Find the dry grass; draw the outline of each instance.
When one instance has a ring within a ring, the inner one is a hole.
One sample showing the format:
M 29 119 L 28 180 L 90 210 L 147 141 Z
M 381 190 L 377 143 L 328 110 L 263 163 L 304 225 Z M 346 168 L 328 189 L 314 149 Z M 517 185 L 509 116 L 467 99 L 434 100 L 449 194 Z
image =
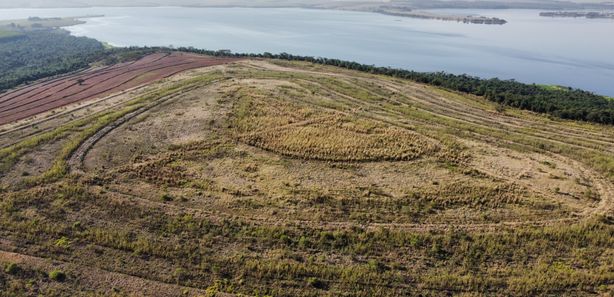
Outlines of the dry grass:
M 101 295 L 129 296 L 144 286 L 160 289 L 167 296 L 194 296 L 223 293 L 253 296 L 446 296 L 451 294 L 524 296 L 531 295 L 588 296 L 612 294 L 614 230 L 612 212 L 613 128 L 554 120 L 511 109 L 499 114 L 490 102 L 400 80 L 302 63 L 247 62 L 185 73 L 165 83 L 164 87 L 146 92 L 155 106 L 105 135 L 85 154 L 85 173 L 61 174 L 28 186 L 13 182 L 0 187 L 0 263 L 16 262 L 20 272 L 0 272 L 0 295 L 86 296 L 94 290 Z M 65 120 L 45 131 L 23 129 L 20 134 L 34 136 L 0 151 L 5 170 L 13 177 L 24 171 L 38 173 L 42 163 L 63 165 L 75 146 L 130 107 L 126 99 L 104 113 L 78 116 L 79 127 Z M 155 101 L 154 91 L 174 93 L 189 81 L 192 88 L 171 100 Z M 58 268 L 67 274 L 64 282 L 51 281 L 47 273 Z M 27 162 L 27 157 L 45 152 L 47 162 Z M 16 257 L 32 257 L 27 261 L 16 261 Z M 157 295 L 150 290 L 142 295 Z
M 283 129 L 277 129 L 245 135 L 239 138 L 247 144 L 284 155 L 306 159 L 333 161 L 389 161 L 412 160 L 423 156 L 432 154 L 438 150 L 438 146 L 432 140 L 413 132 L 401 129 L 389 127 L 377 127 L 365 129 L 369 122 L 355 123 L 348 119 L 340 118 L 302 126 L 294 126 Z

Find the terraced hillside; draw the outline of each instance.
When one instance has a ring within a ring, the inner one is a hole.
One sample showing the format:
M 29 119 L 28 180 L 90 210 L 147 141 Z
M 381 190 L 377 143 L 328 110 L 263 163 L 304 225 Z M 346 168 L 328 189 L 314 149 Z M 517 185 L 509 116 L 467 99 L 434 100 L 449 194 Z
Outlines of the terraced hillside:
M 160 79 L 165 78 L 189 69 L 221 64 L 231 61 L 230 59 L 214 59 L 194 55 L 178 53 L 161 53 L 149 55 L 137 60 L 105 67 L 96 68 L 22 87 L 12 91 L 0 94 L 0 124 L 5 124 L 73 103 L 84 100 L 96 98 L 122 91 Z
M 506 295 L 607 296 L 614 294 L 614 127 L 552 119 L 528 112 L 503 108 L 478 97 L 457 94 L 404 80 L 305 63 L 246 59 L 226 64 L 190 70 L 135 89 L 59 109 L 0 127 L 1 160 L 0 241 L 0 287 L 5 295 L 220 296 L 390 296 Z

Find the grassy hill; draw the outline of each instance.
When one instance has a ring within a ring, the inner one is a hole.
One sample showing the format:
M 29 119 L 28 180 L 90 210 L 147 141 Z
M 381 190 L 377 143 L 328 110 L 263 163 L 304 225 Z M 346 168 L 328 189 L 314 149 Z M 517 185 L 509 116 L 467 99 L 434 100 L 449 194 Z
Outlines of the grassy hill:
M 168 79 L 101 100 L 78 103 L 32 119 L 0 127 L 0 254 L 2 295 L 87 296 L 390 296 L 507 295 L 606 296 L 614 294 L 614 127 L 556 119 L 496 104 L 481 97 L 457 93 L 403 79 L 302 62 L 245 58 L 237 62 L 182 73 Z

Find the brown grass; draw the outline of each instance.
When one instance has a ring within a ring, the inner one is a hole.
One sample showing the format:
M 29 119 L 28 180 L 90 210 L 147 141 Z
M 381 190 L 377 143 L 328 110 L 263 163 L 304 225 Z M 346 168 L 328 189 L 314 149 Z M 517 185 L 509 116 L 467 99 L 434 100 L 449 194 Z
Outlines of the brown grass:
M 95 290 L 98 295 L 127 296 L 143 285 L 161 292 L 143 291 L 141 295 L 196 296 L 224 293 L 253 296 L 525 296 L 529 295 L 590 296 L 612 294 L 614 230 L 611 169 L 614 128 L 554 120 L 511 109 L 499 114 L 490 102 L 401 80 L 303 63 L 277 63 L 253 60 L 185 73 L 166 82 L 163 89 L 171 90 L 189 80 L 202 82 L 173 99 L 163 101 L 106 133 L 85 152 L 85 172 L 67 174 L 25 186 L 5 178 L 0 189 L 0 263 L 15 261 L 20 270 L 0 270 L 0 287 L 5 295 L 86 296 Z M 45 132 L 23 127 L 24 141 L 0 151 L 11 178 L 25 170 L 36 174 L 44 162 L 26 162 L 35 153 L 62 158 L 64 149 L 87 141 L 95 130 L 110 123 L 101 112 L 75 126 L 69 122 L 49 122 Z M 57 268 L 68 276 L 64 282 L 51 281 L 47 274 Z M 120 112 L 130 105 L 120 99 L 108 112 Z M 152 89 L 135 91 L 134 99 L 156 91 Z M 23 262 L 19 257 L 35 257 Z
M 389 127 L 378 127 L 366 130 L 347 119 L 340 118 L 304 126 L 294 126 L 283 129 L 274 129 L 270 131 L 258 132 L 239 137 L 241 140 L 250 145 L 288 156 L 309 159 L 331 161 L 374 161 L 411 160 L 433 153 L 439 149 L 435 142 L 425 137 L 407 130 Z

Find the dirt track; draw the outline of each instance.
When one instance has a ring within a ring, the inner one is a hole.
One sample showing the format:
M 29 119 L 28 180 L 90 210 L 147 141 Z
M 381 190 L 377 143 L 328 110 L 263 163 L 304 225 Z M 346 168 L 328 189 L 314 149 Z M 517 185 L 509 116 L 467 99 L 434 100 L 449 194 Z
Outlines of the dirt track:
M 147 56 L 135 61 L 85 71 L 38 83 L 11 91 L 0 95 L 0 125 L 26 118 L 63 106 L 80 101 L 100 97 L 125 90 L 171 76 L 180 72 L 191 69 L 228 63 L 235 60 L 209 57 L 183 53 L 175 53 L 169 54 L 159 53 Z

